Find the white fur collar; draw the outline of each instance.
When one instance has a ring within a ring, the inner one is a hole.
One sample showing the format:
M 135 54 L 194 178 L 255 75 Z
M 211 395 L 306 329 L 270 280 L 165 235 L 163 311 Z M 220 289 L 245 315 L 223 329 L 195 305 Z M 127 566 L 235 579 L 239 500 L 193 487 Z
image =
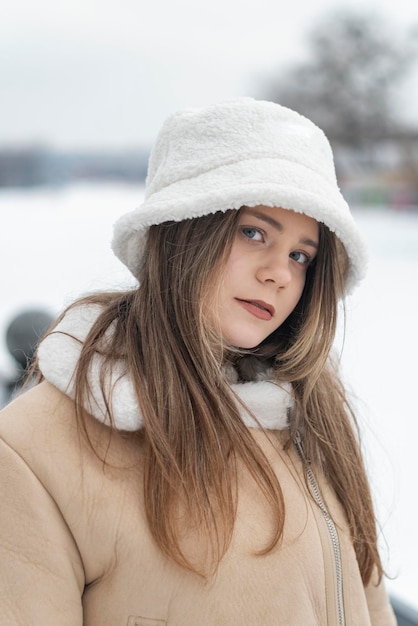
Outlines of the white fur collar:
M 74 397 L 73 375 L 79 358 L 82 344 L 100 311 L 100 307 L 89 305 L 71 309 L 53 332 L 42 341 L 38 350 L 39 366 L 46 380 L 70 397 Z M 292 405 L 292 391 L 289 382 L 279 385 L 268 380 L 259 380 L 255 382 L 232 383 L 231 387 L 240 399 L 257 418 L 263 428 L 270 429 L 285 429 L 288 424 L 288 412 Z M 106 379 L 105 384 L 116 427 L 120 430 L 135 431 L 143 426 L 142 417 L 139 410 L 130 378 L 126 373 L 123 361 L 117 363 Z M 93 360 L 89 378 L 93 397 L 85 409 L 102 423 L 107 423 L 105 403 L 100 387 L 99 374 L 103 358 L 97 355 Z M 249 412 L 239 405 L 241 416 L 245 424 L 252 429 L 260 427 Z

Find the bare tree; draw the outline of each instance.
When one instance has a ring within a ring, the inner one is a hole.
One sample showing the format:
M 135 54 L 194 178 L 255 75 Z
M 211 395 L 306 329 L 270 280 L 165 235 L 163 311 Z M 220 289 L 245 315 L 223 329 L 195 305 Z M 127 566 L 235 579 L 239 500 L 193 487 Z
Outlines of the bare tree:
M 271 82 L 269 98 L 295 109 L 308 116 L 322 127 L 332 142 L 355 147 L 369 145 L 394 132 L 399 122 L 396 105 L 396 93 L 416 57 L 416 28 L 396 37 L 395 30 L 382 16 L 345 11 L 332 14 L 318 24 L 308 35 L 308 57 L 306 62 L 290 68 Z

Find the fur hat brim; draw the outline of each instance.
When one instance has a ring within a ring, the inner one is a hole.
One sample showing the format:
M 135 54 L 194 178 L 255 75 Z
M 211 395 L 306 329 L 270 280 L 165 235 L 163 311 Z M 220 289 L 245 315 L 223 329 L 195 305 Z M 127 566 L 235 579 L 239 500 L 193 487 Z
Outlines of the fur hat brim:
M 347 293 L 364 277 L 367 264 L 367 253 L 359 230 L 351 215 L 349 208 L 336 186 L 314 172 L 296 163 L 266 158 L 262 159 L 250 159 L 218 168 L 189 179 L 183 179 L 154 193 L 139 207 L 121 217 L 115 225 L 112 246 L 114 253 L 130 270 L 137 278 L 144 248 L 146 234 L 149 226 L 167 221 L 179 221 L 230 209 L 261 205 L 289 209 L 306 215 L 324 223 L 342 241 L 349 258 Z

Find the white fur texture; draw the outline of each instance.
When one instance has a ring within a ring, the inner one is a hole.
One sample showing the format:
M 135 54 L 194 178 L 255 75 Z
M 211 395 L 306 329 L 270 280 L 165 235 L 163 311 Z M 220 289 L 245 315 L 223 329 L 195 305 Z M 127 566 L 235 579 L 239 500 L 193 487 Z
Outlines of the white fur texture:
M 101 310 L 98 306 L 80 306 L 69 311 L 52 334 L 48 336 L 41 342 L 38 352 L 40 369 L 47 380 L 61 391 L 74 399 L 74 385 L 73 376 L 80 355 L 82 344 Z M 288 424 L 288 411 L 292 405 L 291 384 L 285 383 L 280 386 L 265 379 L 256 382 L 242 383 L 232 383 L 231 387 L 246 408 L 238 404 L 241 416 L 245 424 L 251 428 L 280 429 L 286 428 Z M 137 403 L 132 383 L 125 370 L 123 361 L 114 367 L 105 380 L 107 399 L 111 407 L 116 428 L 120 430 L 133 431 L 139 429 L 143 426 L 142 418 Z M 100 386 L 99 375 L 103 359 L 98 355 L 94 359 L 89 378 L 93 396 L 85 409 L 102 423 L 108 423 L 105 401 Z M 253 418 L 252 413 L 259 423 Z
M 328 141 L 323 132 L 308 119 L 289 109 L 273 103 L 246 98 L 239 98 L 202 109 L 187 109 L 170 116 L 163 125 L 151 154 L 146 185 L 145 201 L 139 208 L 122 216 L 115 224 L 112 247 L 117 257 L 137 276 L 143 252 L 146 232 L 149 226 L 169 220 L 179 221 L 220 211 L 254 205 L 277 206 L 303 213 L 327 225 L 342 241 L 347 251 L 350 263 L 347 290 L 351 289 L 365 274 L 367 255 L 363 240 L 337 184 L 332 152 Z

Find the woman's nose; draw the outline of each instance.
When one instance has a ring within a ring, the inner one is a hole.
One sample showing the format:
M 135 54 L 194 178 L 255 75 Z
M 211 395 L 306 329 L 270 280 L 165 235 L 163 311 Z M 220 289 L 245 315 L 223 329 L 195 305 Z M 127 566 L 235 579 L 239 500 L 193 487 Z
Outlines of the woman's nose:
M 261 264 L 257 270 L 256 275 L 257 279 L 261 282 L 271 282 L 275 284 L 280 288 L 287 286 L 291 280 L 291 271 L 289 263 L 289 256 L 274 255 L 276 256 L 267 259 Z

